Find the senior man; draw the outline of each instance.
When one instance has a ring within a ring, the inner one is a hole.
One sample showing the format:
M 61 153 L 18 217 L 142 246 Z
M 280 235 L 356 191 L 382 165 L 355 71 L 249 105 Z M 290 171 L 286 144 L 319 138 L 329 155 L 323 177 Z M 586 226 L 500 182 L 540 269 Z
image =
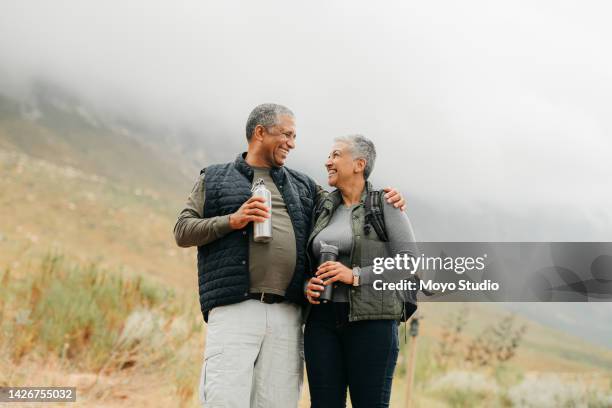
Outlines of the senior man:
M 287 107 L 275 104 L 262 104 L 253 109 L 246 123 L 247 152 L 239 155 L 233 162 L 213 165 L 203 169 L 174 228 L 176 243 L 182 247 L 198 246 L 198 279 L 201 310 L 208 325 L 200 387 L 200 399 L 206 407 L 224 407 L 239 408 L 250 407 L 283 408 L 298 407 L 303 377 L 303 338 L 301 308 L 304 302 L 303 285 L 309 267 L 306 254 L 306 241 L 311 229 L 312 212 L 317 202 L 328 194 L 308 176 L 284 166 L 290 151 L 295 148 L 296 134 L 294 115 Z M 264 220 L 272 214 L 273 240 L 267 243 L 254 242 L 252 223 Z M 251 197 L 252 184 L 261 177 L 272 195 L 272 207 L 267 209 L 262 198 Z M 388 201 L 402 208 L 405 201 L 394 189 L 387 189 Z

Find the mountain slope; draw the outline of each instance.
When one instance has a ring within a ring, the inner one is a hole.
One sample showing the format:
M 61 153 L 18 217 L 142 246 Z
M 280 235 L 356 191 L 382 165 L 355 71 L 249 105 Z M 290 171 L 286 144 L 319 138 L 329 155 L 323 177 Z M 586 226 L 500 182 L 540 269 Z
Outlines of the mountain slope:
M 21 152 L 60 165 L 68 165 L 92 174 L 98 175 L 123 184 L 157 191 L 163 194 L 183 195 L 202 164 L 188 150 L 184 149 L 170 137 L 153 133 L 122 120 L 103 118 L 80 101 L 51 86 L 41 86 L 34 87 L 28 100 L 18 101 L 0 93 L 0 147 Z
M 35 263 L 47 252 L 63 253 L 86 263 L 97 263 L 105 267 L 150 275 L 179 288 L 195 287 L 196 278 L 193 251 L 175 247 L 172 230 L 179 202 L 171 201 L 147 190 L 129 188 L 96 175 L 89 174 L 69 166 L 60 166 L 41 159 L 36 159 L 21 153 L 0 150 L 0 269 L 11 268 L 17 273 L 27 270 L 28 263 Z

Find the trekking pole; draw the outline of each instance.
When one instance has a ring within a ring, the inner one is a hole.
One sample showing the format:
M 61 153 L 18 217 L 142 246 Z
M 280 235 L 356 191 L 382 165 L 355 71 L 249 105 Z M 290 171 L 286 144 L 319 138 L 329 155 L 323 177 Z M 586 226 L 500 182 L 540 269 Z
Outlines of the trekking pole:
M 413 386 L 415 370 L 416 360 L 416 346 L 418 334 L 419 324 L 419 320 L 423 317 L 416 314 L 411 318 L 410 325 L 409 333 L 411 338 L 409 348 L 409 354 L 406 365 L 407 382 L 406 387 L 405 408 L 410 408 L 413 395 Z

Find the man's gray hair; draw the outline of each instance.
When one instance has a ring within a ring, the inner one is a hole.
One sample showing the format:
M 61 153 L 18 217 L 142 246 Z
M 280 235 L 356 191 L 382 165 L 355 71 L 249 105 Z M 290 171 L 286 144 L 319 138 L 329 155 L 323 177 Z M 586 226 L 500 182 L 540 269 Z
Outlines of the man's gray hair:
M 279 117 L 282 115 L 286 115 L 293 118 L 294 116 L 293 112 L 288 108 L 282 105 L 270 103 L 257 105 L 251 112 L 246 123 L 246 137 L 249 142 L 257 125 L 261 125 L 267 129 L 279 123 Z
M 364 178 L 367 180 L 373 170 L 376 158 L 376 151 L 374 143 L 363 135 L 351 135 L 334 138 L 335 142 L 342 142 L 348 144 L 350 150 L 354 159 L 362 158 L 365 159 L 366 163 L 364 171 Z

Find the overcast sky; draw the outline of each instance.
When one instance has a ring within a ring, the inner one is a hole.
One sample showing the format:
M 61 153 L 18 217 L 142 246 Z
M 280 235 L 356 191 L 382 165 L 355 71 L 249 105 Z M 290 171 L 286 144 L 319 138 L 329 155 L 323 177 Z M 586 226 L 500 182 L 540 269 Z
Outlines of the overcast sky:
M 276 1 L 48 1 L 0 0 L 0 86 L 7 92 L 17 92 L 33 78 L 42 77 L 63 84 L 104 109 L 141 115 L 158 124 L 193 127 L 209 142 L 218 137 L 223 144 L 217 157 L 231 157 L 244 146 L 244 124 L 251 108 L 262 102 L 279 102 L 291 107 L 297 115 L 298 145 L 287 163 L 324 181 L 323 163 L 334 136 L 361 132 L 375 141 L 379 153 L 373 180 L 401 187 L 424 215 L 426 207 L 450 208 L 459 218 L 464 211 L 481 220 L 487 214 L 503 214 L 528 226 L 538 222 L 541 213 L 550 217 L 537 238 L 576 240 L 612 238 L 612 191 L 610 187 L 612 147 L 612 26 L 608 23 L 612 8 L 607 1 L 432 1 L 422 2 L 322 1 L 298 2 Z M 528 233 L 509 238 L 530 240 Z M 424 220 L 413 220 L 423 228 Z M 547 231 L 554 224 L 560 229 Z

